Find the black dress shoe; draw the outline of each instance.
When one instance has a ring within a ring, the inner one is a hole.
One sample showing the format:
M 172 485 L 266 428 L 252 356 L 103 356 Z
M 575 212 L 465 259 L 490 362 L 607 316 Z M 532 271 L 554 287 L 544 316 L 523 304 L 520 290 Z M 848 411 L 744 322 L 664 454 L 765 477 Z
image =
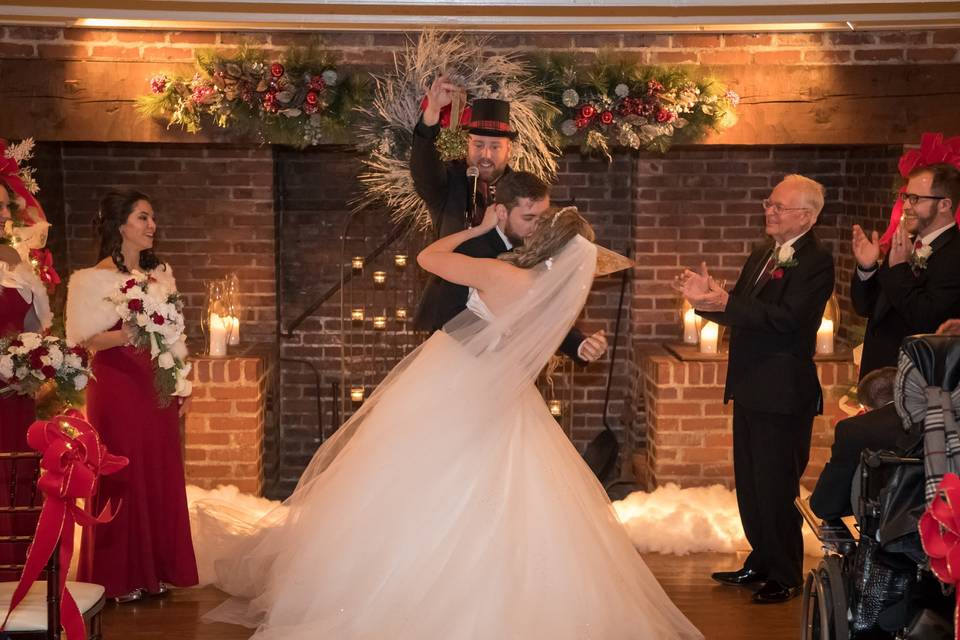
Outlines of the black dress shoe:
M 742 568 L 737 571 L 715 572 L 710 575 L 712 579 L 722 584 L 735 586 L 746 585 L 763 581 L 767 578 L 754 569 Z
M 801 594 L 801 587 L 797 586 L 788 587 L 775 580 L 769 580 L 761 588 L 754 593 L 753 598 L 753 602 L 757 604 L 772 604 L 785 602 Z

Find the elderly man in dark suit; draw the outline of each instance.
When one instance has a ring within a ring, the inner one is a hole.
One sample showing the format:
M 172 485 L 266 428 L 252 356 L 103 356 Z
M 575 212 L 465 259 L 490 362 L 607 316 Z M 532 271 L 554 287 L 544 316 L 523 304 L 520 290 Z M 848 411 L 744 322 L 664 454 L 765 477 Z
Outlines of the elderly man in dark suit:
M 785 177 L 763 202 L 766 234 L 774 241 L 751 252 L 732 291 L 728 293 L 710 277 L 704 264 L 698 274 L 688 270 L 679 277 L 679 287 L 700 315 L 730 327 L 730 347 L 724 401 L 733 400 L 734 471 L 740 517 L 752 551 L 741 569 L 711 574 L 717 582 L 736 585 L 763 583 L 752 599 L 756 604 L 783 602 L 799 594 L 802 577 L 802 519 L 792 503 L 799 492 L 799 480 L 808 462 L 813 419 L 822 409 L 822 393 L 814 361 L 816 334 L 834 285 L 834 263 L 830 252 L 819 243 L 811 230 L 824 204 L 823 187 L 807 177 L 792 175 Z
M 932 333 L 945 319 L 960 316 L 960 236 L 955 221 L 955 212 L 960 204 L 960 170 L 948 164 L 937 164 L 919 168 L 909 174 L 906 190 L 899 195 L 903 202 L 903 218 L 892 239 L 888 255 L 883 256 L 876 231 L 869 239 L 859 225 L 853 226 L 853 250 L 858 266 L 851 281 L 851 298 L 857 314 L 868 318 L 860 367 L 861 378 L 871 371 L 884 366 L 896 366 L 900 345 L 904 337 L 919 333 Z

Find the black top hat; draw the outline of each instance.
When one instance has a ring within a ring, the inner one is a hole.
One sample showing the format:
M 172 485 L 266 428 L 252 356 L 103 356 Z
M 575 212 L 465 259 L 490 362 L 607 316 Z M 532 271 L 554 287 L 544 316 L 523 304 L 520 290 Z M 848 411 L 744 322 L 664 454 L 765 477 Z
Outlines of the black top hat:
M 474 100 L 471 106 L 471 118 L 467 128 L 470 133 L 478 135 L 496 137 L 506 137 L 512 140 L 517 137 L 517 132 L 510 128 L 510 103 L 503 100 L 486 98 Z

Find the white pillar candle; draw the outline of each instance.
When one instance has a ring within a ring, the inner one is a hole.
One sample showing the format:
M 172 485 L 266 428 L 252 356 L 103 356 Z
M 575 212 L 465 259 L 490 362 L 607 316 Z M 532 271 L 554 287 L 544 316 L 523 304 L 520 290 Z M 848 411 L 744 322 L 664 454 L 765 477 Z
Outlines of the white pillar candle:
M 239 344 L 240 340 L 240 325 L 238 316 L 226 316 L 227 326 L 230 332 L 229 345 L 235 346 Z
M 819 354 L 832 354 L 834 351 L 834 322 L 828 318 L 823 318 L 820 326 L 817 332 L 816 351 Z
M 697 323 L 697 317 L 694 309 L 690 308 L 684 312 L 683 323 L 683 342 L 687 344 L 695 344 L 698 342 Z
M 699 352 L 707 354 L 717 354 L 719 328 L 717 324 L 712 322 L 707 322 L 700 331 L 700 343 Z
M 216 313 L 211 313 L 209 323 L 210 340 L 209 349 L 209 355 L 213 357 L 222 357 L 226 355 L 227 344 L 228 340 L 228 316 L 221 316 Z

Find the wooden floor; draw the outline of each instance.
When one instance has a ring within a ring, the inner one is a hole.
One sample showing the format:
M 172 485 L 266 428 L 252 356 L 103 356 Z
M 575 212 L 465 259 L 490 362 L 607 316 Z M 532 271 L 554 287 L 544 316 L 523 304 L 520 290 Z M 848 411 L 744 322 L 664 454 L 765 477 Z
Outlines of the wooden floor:
M 745 588 L 724 587 L 708 579 L 711 571 L 736 569 L 741 565 L 743 556 L 734 554 L 697 554 L 681 557 L 647 553 L 644 559 L 672 599 L 709 640 L 773 640 L 798 638 L 799 634 L 800 598 L 778 605 L 753 605 L 750 601 L 751 591 Z M 140 603 L 123 605 L 108 604 L 104 613 L 103 626 L 105 640 L 148 639 L 183 640 L 239 640 L 248 638 L 251 631 L 243 627 L 221 624 L 205 624 L 200 621 L 200 616 L 224 600 L 225 596 L 214 587 L 173 591 L 166 599 L 152 599 Z M 817 559 L 807 557 L 807 562 L 812 565 Z

